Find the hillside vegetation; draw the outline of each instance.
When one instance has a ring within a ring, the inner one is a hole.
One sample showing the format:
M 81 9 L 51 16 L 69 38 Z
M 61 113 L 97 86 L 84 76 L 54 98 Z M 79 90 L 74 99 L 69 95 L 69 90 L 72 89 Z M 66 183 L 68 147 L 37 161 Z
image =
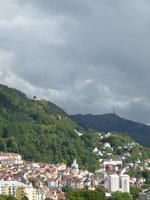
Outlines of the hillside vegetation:
M 93 115 L 89 114 L 85 115 L 77 114 L 79 115 L 72 115 L 71 118 L 75 121 L 82 127 L 85 129 L 92 129 L 97 131 L 106 132 L 104 133 L 111 132 L 117 132 L 128 133 L 135 141 L 144 146 L 150 147 L 150 126 L 129 120 L 122 118 L 119 116 L 113 113 L 112 114 L 110 113 L 111 114 L 97 115 Z
M 34 160 L 44 162 L 50 162 L 54 163 L 63 162 L 67 164 L 71 164 L 72 160 L 77 157 L 80 167 L 85 167 L 91 170 L 97 168 L 98 164 L 98 160 L 96 155 L 92 151 L 92 147 L 87 145 L 86 141 L 86 137 L 83 132 L 82 137 L 78 135 L 76 130 L 82 129 L 74 122 L 73 122 L 65 112 L 53 103 L 43 100 L 30 99 L 26 97 L 26 95 L 16 89 L 12 89 L 2 85 L 0 85 L 0 151 L 9 152 L 17 152 L 22 155 L 24 159 L 30 160 Z

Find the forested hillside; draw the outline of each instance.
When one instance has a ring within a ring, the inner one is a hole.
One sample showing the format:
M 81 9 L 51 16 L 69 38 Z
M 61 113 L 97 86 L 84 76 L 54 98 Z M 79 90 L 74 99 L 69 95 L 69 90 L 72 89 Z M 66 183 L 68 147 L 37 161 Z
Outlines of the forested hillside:
M 117 132 L 128 133 L 133 139 L 139 143 L 144 146 L 150 147 L 150 126 L 129 120 L 122 118 L 119 116 L 115 114 L 110 114 L 112 113 L 108 114 L 98 115 L 93 115 L 89 114 L 85 115 L 77 114 L 79 115 L 72 115 L 71 118 L 75 121 L 81 126 L 85 129 L 91 129 L 104 132 L 106 133 L 110 131 L 113 132 Z
M 0 151 L 11 152 L 17 152 L 21 154 L 24 159 L 41 161 L 44 162 L 53 162 L 51 163 L 64 162 L 70 164 L 74 158 L 77 158 L 80 166 L 85 167 L 92 170 L 98 166 L 98 160 L 96 155 L 92 151 L 92 145 L 88 145 L 86 141 L 86 135 L 83 131 L 82 136 L 77 133 L 81 128 L 74 122 L 73 122 L 65 112 L 53 103 L 43 100 L 30 99 L 26 97 L 26 95 L 16 89 L 12 89 L 2 85 L 0 85 Z

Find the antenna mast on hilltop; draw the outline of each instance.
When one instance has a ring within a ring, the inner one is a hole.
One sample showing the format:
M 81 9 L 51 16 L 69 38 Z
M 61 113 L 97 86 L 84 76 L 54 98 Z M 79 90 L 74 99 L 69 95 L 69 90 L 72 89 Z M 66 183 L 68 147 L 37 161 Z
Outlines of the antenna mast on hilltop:
M 116 109 L 114 105 L 113 108 L 113 114 L 116 114 Z

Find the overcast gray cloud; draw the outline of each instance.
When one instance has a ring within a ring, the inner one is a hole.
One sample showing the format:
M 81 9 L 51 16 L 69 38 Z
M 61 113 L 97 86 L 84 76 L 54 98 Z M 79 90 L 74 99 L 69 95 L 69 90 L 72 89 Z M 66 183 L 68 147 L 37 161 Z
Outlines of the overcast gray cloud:
M 58 0 L 5 0 L 0 2 L 0 82 L 9 86 L 18 88 L 30 96 L 36 95 L 54 102 L 70 113 L 104 113 L 112 111 L 114 105 L 118 113 L 122 116 L 145 123 L 150 123 L 150 95 L 149 91 L 150 79 L 150 58 L 149 54 L 150 50 L 150 0 Z

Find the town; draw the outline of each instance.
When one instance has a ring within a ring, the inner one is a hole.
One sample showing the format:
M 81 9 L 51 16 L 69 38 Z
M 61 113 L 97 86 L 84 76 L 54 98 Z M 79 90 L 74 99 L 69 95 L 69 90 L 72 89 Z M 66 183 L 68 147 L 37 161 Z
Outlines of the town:
M 145 182 L 145 178 L 130 177 L 127 173 L 130 167 L 133 167 L 133 163 L 126 165 L 123 164 L 124 156 L 118 156 L 107 159 L 103 157 L 103 151 L 101 151 L 96 147 L 92 150 L 100 156 L 100 168 L 93 173 L 79 168 L 78 163 L 76 159 L 74 159 L 71 166 L 67 166 L 67 165 L 63 163 L 57 164 L 44 163 L 40 163 L 32 161 L 23 161 L 21 155 L 14 153 L 8 153 L 0 152 L 0 195 L 11 195 L 15 196 L 17 200 L 21 200 L 25 196 L 30 200 L 43 200 L 49 198 L 55 200 L 61 200 L 66 199 L 66 195 L 63 189 L 64 187 L 69 186 L 74 189 L 81 189 L 94 190 L 98 188 L 104 189 L 106 197 L 111 197 L 111 193 L 118 191 L 124 193 L 130 193 L 130 186 L 135 185 L 139 187 L 143 186 Z M 139 200 L 146 199 L 150 194 L 150 190 L 143 190 L 140 195 Z M 150 160 L 145 160 L 145 167 L 149 168 Z M 105 143 L 103 148 L 111 148 L 110 143 Z M 136 162 L 135 168 L 141 167 L 141 162 Z M 112 133 L 107 133 L 105 137 L 110 137 Z M 133 144 L 129 144 L 130 148 L 135 145 L 134 142 Z

